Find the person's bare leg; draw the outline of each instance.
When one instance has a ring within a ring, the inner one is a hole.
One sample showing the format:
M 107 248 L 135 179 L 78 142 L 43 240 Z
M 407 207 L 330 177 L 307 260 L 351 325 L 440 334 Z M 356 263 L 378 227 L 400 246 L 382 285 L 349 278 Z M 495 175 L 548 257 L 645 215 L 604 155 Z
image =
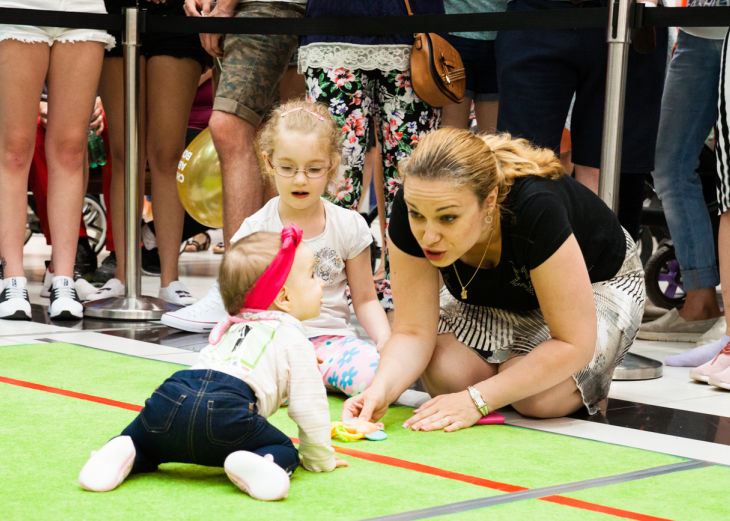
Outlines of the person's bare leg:
M 571 414 L 584 406 L 581 394 L 572 376 L 559 384 L 538 394 L 511 404 L 519 413 L 525 416 L 540 418 L 551 418 L 562 417 Z M 512 366 L 524 362 L 524 356 L 517 356 L 499 365 L 499 372 L 502 372 Z
M 574 164 L 575 179 L 590 189 L 598 195 L 600 173 L 600 169 L 592 167 L 588 167 L 583 165 Z
M 0 75 L 0 124 L 0 260 L 5 259 L 4 278 L 24 276 L 23 265 L 23 250 L 27 211 L 27 191 L 29 170 L 34 150 L 40 98 L 49 63 L 50 46 L 39 43 L 31 44 L 9 39 L 0 42 L 0 70 L 7 72 Z
M 462 103 L 458 104 L 452 104 L 442 107 L 441 128 L 448 127 L 460 129 L 469 129 L 469 118 L 471 109 L 472 99 L 468 97 L 464 97 Z
M 178 196 L 176 175 L 177 167 L 185 147 L 187 124 L 202 69 L 198 62 L 190 58 L 181 59 L 168 56 L 154 56 L 147 61 L 147 129 L 146 152 L 152 180 L 152 205 L 154 210 L 161 267 L 161 287 L 166 287 L 172 282 L 178 280 L 178 264 L 184 217 L 184 209 Z
M 55 275 L 73 277 L 81 214 L 85 192 L 83 164 L 88 143 L 89 121 L 92 113 L 103 60 L 104 44 L 99 42 L 84 42 L 66 43 L 56 42 L 52 47 L 47 81 L 49 102 L 46 147 L 49 174 L 48 187 L 48 210 L 50 231 L 53 239 L 53 255 Z
M 294 99 L 303 98 L 306 90 L 306 84 L 304 75 L 297 73 L 297 67 L 289 67 L 282 77 L 279 86 L 280 100 L 283 102 Z
M 679 311 L 679 315 L 687 321 L 694 321 L 711 319 L 721 317 L 722 313 L 719 307 L 717 296 L 716 287 L 693 290 L 687 290 L 684 306 Z M 728 276 L 730 276 L 730 266 L 728 269 Z
M 498 366 L 487 362 L 475 352 L 457 340 L 453 333 L 438 335 L 434 352 L 428 365 L 421 379 L 431 397 L 463 391 L 468 386 L 483 381 L 496 375 Z
M 723 302 L 726 303 L 724 307 L 724 311 L 726 319 L 730 318 L 730 212 L 724 212 L 721 217 L 720 223 L 718 244 L 719 262 L 719 269 L 722 288 Z M 725 335 L 730 335 L 730 325 L 726 330 Z
M 224 243 L 227 248 L 230 244 L 230 239 L 240 227 L 244 219 L 259 210 L 263 204 L 263 188 L 253 144 L 256 129 L 252 124 L 230 113 L 214 110 L 209 124 L 215 147 L 220 158 L 223 186 L 223 199 Z
M 125 224 L 125 191 L 124 118 L 124 82 L 123 59 L 119 57 L 104 58 L 101 77 L 99 85 L 99 91 L 105 109 L 110 141 L 109 145 L 112 159 L 111 202 L 112 229 L 115 240 L 115 251 L 117 262 L 115 277 L 124 283 L 125 249 L 126 245 L 124 240 Z M 142 111 L 139 127 L 140 133 L 140 209 L 144 195 L 144 179 L 146 164 L 144 144 L 146 134 L 145 111 Z M 140 107 L 146 107 L 146 58 L 140 57 Z
M 475 103 L 475 111 L 479 133 L 493 134 L 496 133 L 498 109 L 498 101 L 479 101 Z
M 561 164 L 565 173 L 569 175 L 573 172 L 574 166 L 572 162 L 572 149 L 564 152 L 561 152 L 560 159 Z

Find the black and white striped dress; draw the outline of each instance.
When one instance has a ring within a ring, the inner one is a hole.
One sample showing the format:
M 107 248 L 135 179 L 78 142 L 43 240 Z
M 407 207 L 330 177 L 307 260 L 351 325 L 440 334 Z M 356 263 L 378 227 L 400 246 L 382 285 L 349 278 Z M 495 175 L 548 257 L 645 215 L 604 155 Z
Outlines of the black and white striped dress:
M 598 333 L 593 360 L 584 369 L 573 375 L 589 413 L 594 415 L 598 410 L 597 403 L 607 398 L 614 370 L 622 361 L 635 339 L 642 320 L 645 297 L 644 273 L 636 244 L 624 230 L 626 238 L 626 256 L 620 269 L 612 279 L 592 284 L 598 317 Z M 440 316 L 438 334 L 453 333 L 459 341 L 474 350 L 489 363 L 501 363 L 513 357 L 527 354 L 538 345 L 550 338 L 549 328 L 540 309 L 520 312 L 471 305 L 456 299 L 445 286 L 440 293 Z

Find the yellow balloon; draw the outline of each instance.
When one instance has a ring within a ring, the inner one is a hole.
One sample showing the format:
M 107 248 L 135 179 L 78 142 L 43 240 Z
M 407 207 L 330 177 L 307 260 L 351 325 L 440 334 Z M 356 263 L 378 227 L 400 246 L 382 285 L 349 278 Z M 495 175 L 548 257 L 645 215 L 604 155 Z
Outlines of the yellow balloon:
M 223 228 L 222 197 L 222 181 L 220 163 L 209 129 L 204 129 L 189 145 L 184 152 L 177 169 L 178 193 L 183 206 L 188 213 L 197 221 L 212 228 Z

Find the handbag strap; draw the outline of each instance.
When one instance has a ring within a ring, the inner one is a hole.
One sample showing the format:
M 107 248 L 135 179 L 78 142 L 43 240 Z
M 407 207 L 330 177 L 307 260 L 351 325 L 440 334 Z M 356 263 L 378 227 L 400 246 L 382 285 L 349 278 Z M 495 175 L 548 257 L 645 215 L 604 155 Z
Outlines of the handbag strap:
M 413 16 L 413 14 L 410 5 L 409 0 L 404 0 L 407 10 L 409 16 Z

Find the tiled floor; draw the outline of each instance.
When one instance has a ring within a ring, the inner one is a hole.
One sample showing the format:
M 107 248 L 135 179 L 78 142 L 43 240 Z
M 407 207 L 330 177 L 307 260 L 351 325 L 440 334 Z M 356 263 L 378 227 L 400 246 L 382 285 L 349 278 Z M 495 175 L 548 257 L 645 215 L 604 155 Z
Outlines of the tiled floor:
M 512 425 L 629 446 L 730 465 L 730 393 L 710 386 L 693 382 L 688 376 L 689 368 L 665 367 L 663 378 L 646 381 L 617 381 L 612 384 L 607 414 L 588 417 L 582 410 L 571 417 L 551 420 L 537 420 L 524 418 L 512 410 L 504 411 L 508 421 Z M 33 322 L 13 322 L 0 320 L 0 346 L 46 342 L 66 342 L 103 350 L 186 365 L 194 363 L 199 350 L 206 345 L 207 335 L 184 333 L 156 322 L 131 323 L 88 319 L 74 323 L 50 323 L 46 310 L 48 301 L 39 296 L 44 270 L 42 262 L 50 257 L 50 248 L 40 236 L 34 236 L 26 247 L 25 264 L 33 310 Z M 220 258 L 210 252 L 186 253 L 181 256 L 181 279 L 198 299 L 205 294 L 214 280 Z M 631 351 L 662 361 L 667 356 L 689 349 L 692 344 L 648 342 L 638 340 Z M 156 296 L 159 285 L 159 278 L 143 276 L 142 283 L 143 293 Z M 411 405 L 424 400 L 424 393 L 408 390 L 401 401 Z M 648 309 L 646 314 L 657 314 L 657 309 Z

